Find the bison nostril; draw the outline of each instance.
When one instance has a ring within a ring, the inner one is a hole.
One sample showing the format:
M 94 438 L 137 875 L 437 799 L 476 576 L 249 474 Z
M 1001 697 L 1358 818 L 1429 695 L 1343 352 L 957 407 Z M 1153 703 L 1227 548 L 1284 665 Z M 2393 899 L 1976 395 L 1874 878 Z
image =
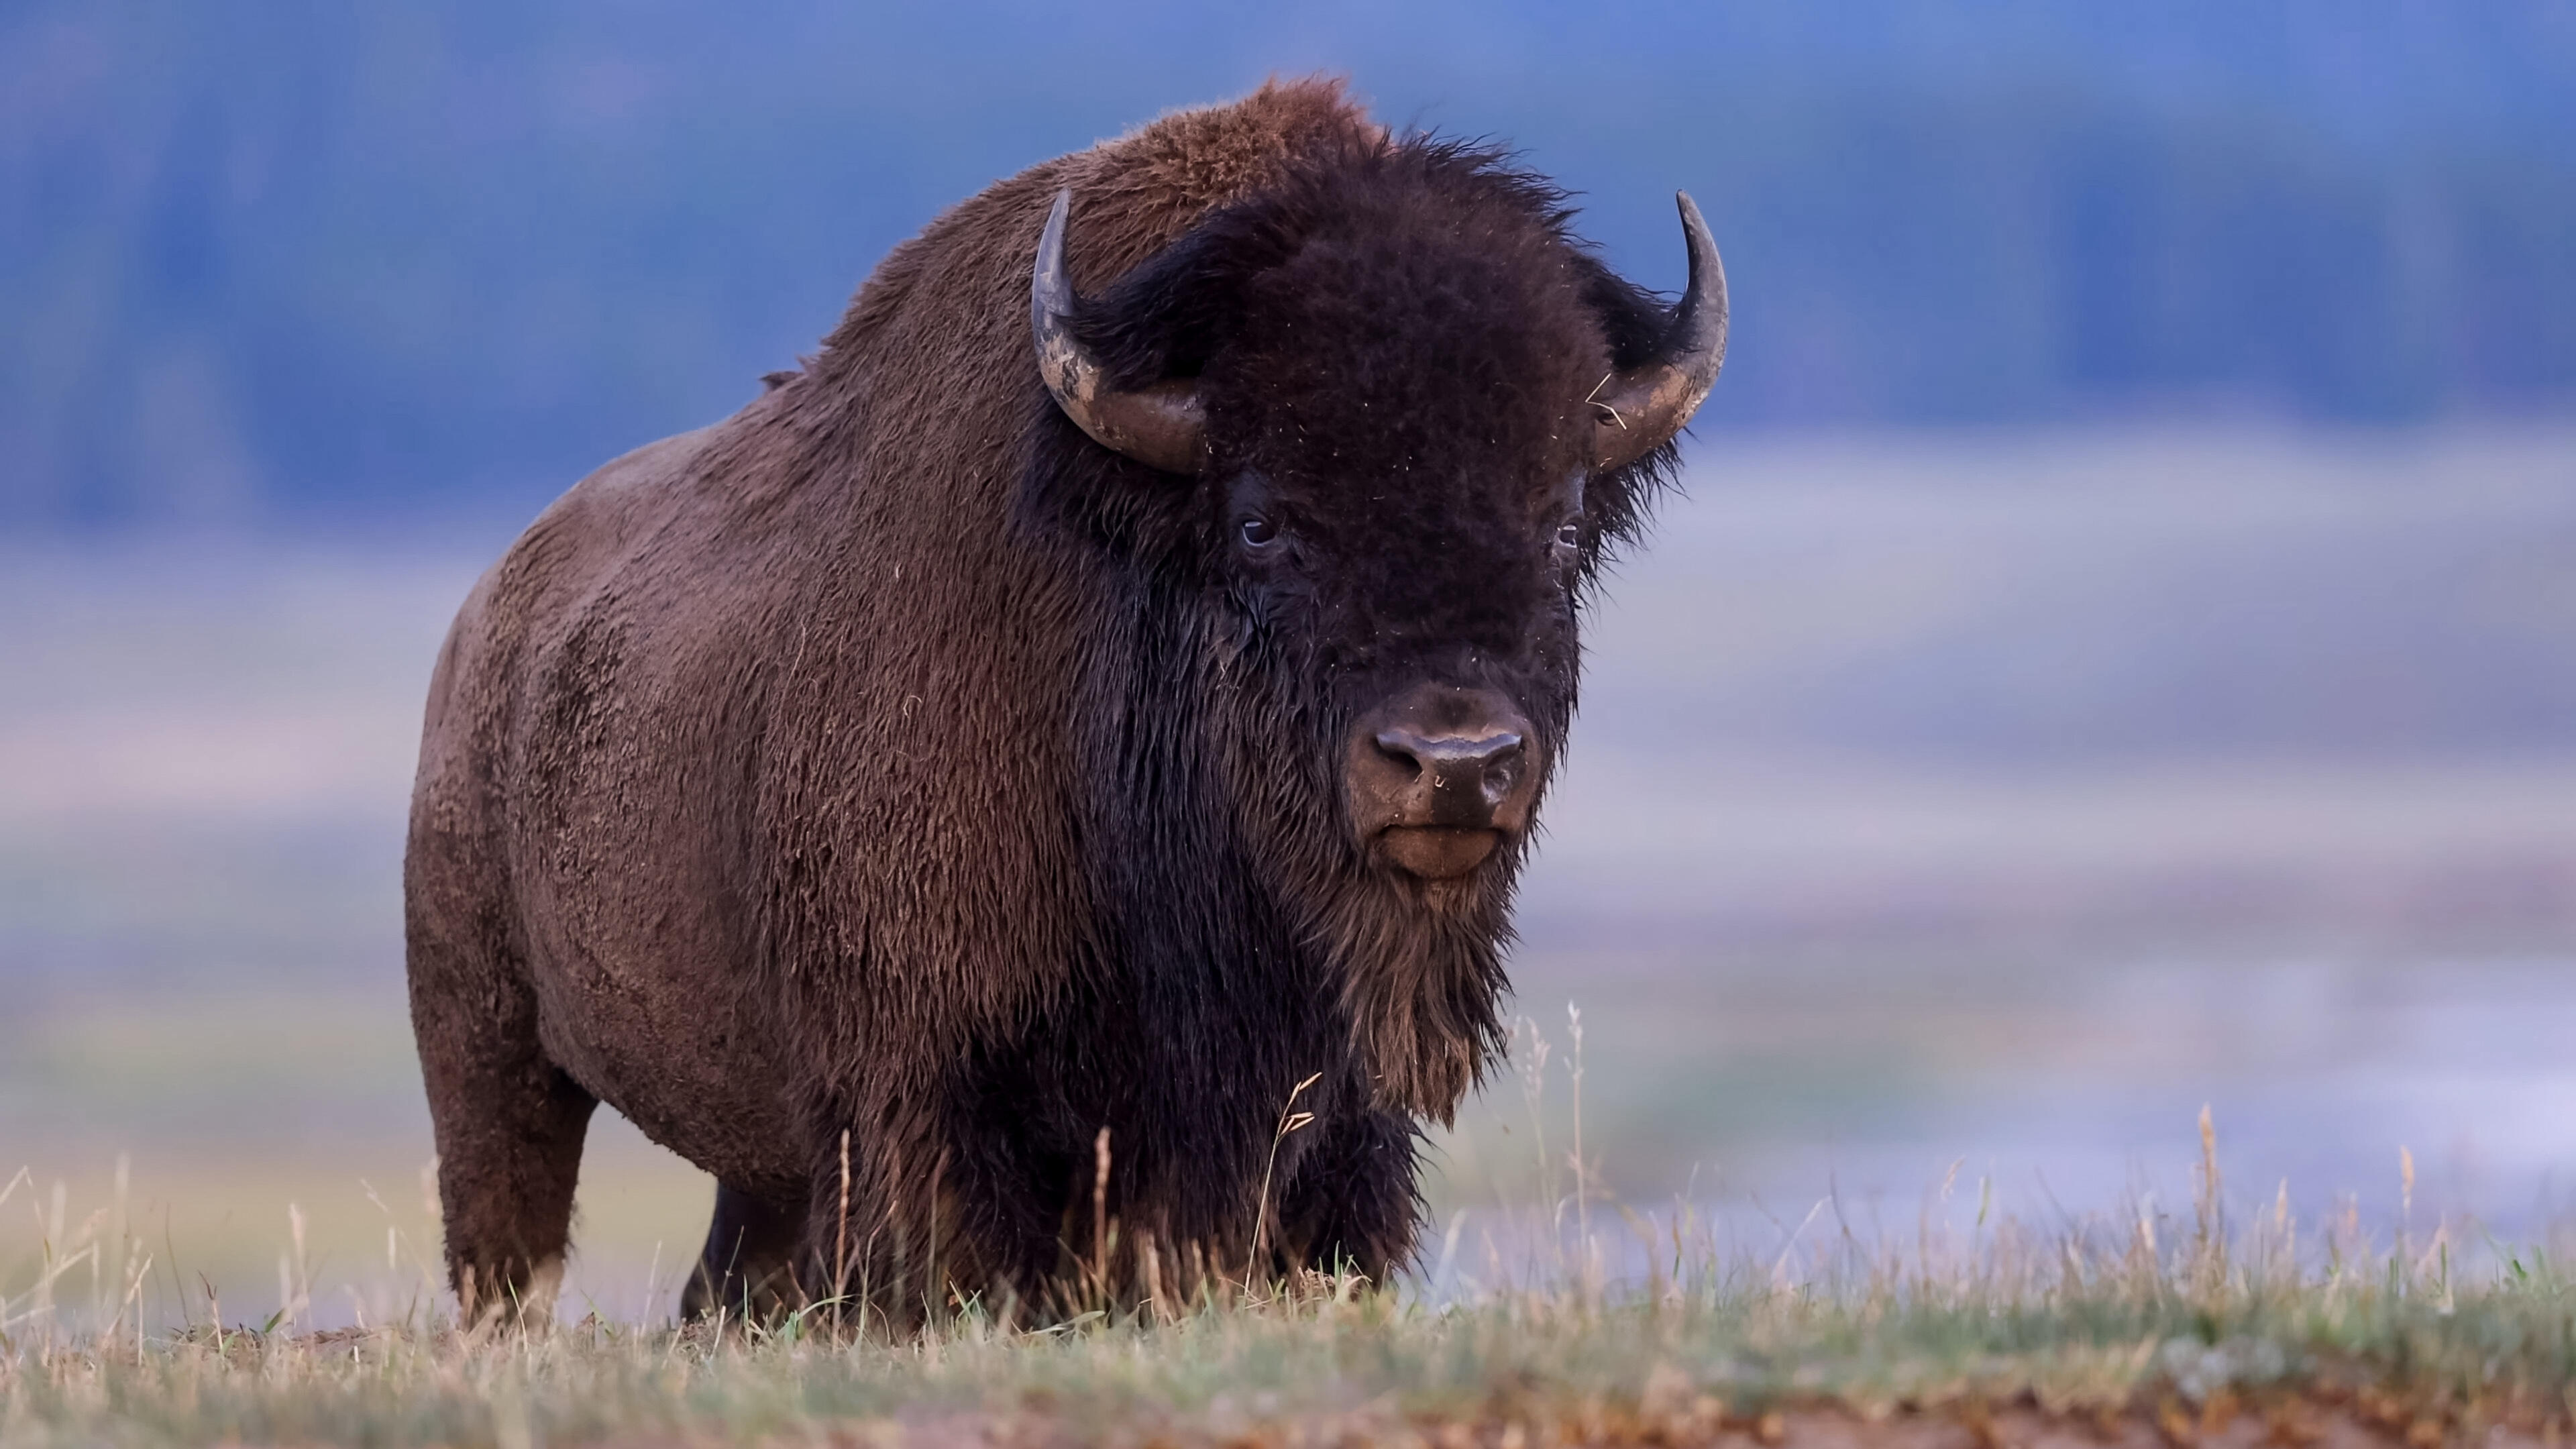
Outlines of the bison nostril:
M 1382 757 L 1399 768 L 1408 779 L 1419 775 L 1422 767 L 1422 757 L 1418 748 L 1423 742 L 1420 736 L 1402 729 L 1389 729 L 1376 734 L 1374 742 Z
M 1522 738 L 1516 733 L 1503 731 L 1478 737 L 1441 742 L 1449 747 L 1449 758 L 1488 774 L 1516 768 L 1522 749 Z

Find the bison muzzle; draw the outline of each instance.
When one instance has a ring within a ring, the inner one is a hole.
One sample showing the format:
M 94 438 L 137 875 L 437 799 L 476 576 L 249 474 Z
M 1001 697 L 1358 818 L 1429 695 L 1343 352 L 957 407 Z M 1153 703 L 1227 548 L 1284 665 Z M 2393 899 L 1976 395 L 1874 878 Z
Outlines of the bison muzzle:
M 436 665 L 412 810 L 406 882 L 411 1005 L 433 1118 L 451 1283 L 469 1319 L 542 1315 L 563 1263 L 585 1125 L 602 1101 L 717 1180 L 717 1207 L 686 1310 L 862 1305 L 896 1327 L 965 1300 L 1043 1313 L 1334 1264 L 1382 1278 L 1413 1251 L 1419 1131 L 1448 1117 L 1498 1051 L 1511 892 L 1575 706 L 1578 614 L 1610 550 L 1632 541 L 1725 351 L 1725 284 L 1704 223 L 1683 197 L 1690 288 L 1671 308 L 1613 275 L 1571 234 L 1563 193 L 1488 149 L 1384 131 L 1326 83 L 1280 84 L 1036 167 L 956 207 L 885 258 L 816 356 L 725 421 L 616 459 L 552 504 L 468 596 Z

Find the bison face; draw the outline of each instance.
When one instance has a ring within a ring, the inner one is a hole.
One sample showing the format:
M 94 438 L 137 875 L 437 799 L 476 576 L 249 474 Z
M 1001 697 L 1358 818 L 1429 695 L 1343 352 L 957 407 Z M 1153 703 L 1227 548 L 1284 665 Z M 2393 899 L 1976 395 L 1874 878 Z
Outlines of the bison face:
M 1483 152 L 1410 140 L 1326 163 L 1214 215 L 1087 303 L 1075 297 L 1065 257 L 1072 194 L 1059 196 L 1038 244 L 1031 303 L 1036 358 L 1055 406 L 1098 446 L 1057 480 L 1086 526 L 1159 578 L 1202 599 L 1214 658 L 1208 688 L 1239 814 L 1253 833 L 1339 840 L 1340 865 L 1315 860 L 1302 875 L 1363 871 L 1442 898 L 1517 861 L 1575 705 L 1577 604 L 1607 541 L 1632 535 L 1676 433 L 1714 380 L 1725 337 L 1723 279 L 1697 210 L 1681 200 L 1693 286 L 1676 312 L 1620 281 L 1566 235 L 1560 194 Z
M 1223 597 L 1250 655 L 1269 661 L 1279 692 L 1307 703 L 1310 744 L 1336 774 L 1341 830 L 1369 865 L 1427 881 L 1452 880 L 1519 855 L 1573 705 L 1576 659 L 1574 593 L 1581 579 L 1586 535 L 1580 474 L 1550 482 L 1543 451 L 1539 463 L 1482 457 L 1452 469 L 1355 472 L 1325 459 L 1280 459 L 1274 468 L 1237 470 L 1217 496 Z M 1257 419 L 1268 433 L 1296 433 L 1275 416 Z

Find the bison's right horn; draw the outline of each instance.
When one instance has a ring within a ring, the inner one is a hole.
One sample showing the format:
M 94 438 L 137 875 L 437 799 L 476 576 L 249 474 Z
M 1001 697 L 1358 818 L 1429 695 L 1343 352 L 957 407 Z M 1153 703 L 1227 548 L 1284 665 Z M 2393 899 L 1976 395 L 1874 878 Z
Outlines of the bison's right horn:
M 1629 465 L 1674 436 L 1690 419 L 1717 379 L 1725 357 L 1728 328 L 1728 299 L 1722 262 L 1698 208 L 1686 192 L 1676 197 L 1688 249 L 1689 285 L 1655 360 L 1605 378 L 1589 401 L 1598 409 L 1593 448 L 1595 466 L 1605 472 Z
M 1195 380 L 1174 379 L 1129 392 L 1108 388 L 1104 369 L 1074 334 L 1069 324 L 1078 304 L 1064 261 L 1064 234 L 1072 192 L 1068 189 L 1058 192 L 1039 243 L 1032 276 L 1031 320 L 1037 363 L 1047 387 L 1064 414 L 1100 445 L 1168 473 L 1199 473 L 1204 460 L 1204 416 Z

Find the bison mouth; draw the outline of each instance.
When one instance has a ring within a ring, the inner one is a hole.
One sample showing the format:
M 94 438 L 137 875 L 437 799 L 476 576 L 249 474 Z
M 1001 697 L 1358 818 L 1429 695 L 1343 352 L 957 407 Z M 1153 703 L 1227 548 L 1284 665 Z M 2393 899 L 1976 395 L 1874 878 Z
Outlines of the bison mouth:
M 1445 826 L 1398 826 L 1385 829 L 1377 837 L 1380 851 L 1389 861 L 1415 876 L 1438 881 L 1468 875 L 1492 855 L 1503 841 L 1503 833 L 1498 829 Z

